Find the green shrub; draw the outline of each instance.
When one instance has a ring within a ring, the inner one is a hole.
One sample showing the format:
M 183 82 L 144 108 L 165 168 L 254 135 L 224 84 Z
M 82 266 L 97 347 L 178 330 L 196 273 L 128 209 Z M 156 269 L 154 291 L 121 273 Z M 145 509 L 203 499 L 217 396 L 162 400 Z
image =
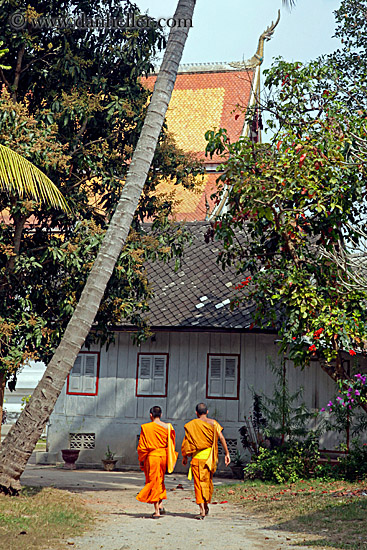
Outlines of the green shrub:
M 350 450 L 349 453 L 344 456 L 339 458 L 338 463 L 335 467 L 336 472 L 339 478 L 350 481 L 360 480 L 367 477 L 367 443 L 362 444 L 358 441 L 354 441 Z
M 276 483 L 295 482 L 300 479 L 306 479 L 313 476 L 320 455 L 318 449 L 318 444 L 317 439 L 311 437 L 303 442 L 295 442 L 287 443 L 275 449 L 268 449 L 261 447 L 258 455 L 255 460 L 247 465 L 244 470 L 245 479 L 260 479 L 264 481 L 271 481 Z

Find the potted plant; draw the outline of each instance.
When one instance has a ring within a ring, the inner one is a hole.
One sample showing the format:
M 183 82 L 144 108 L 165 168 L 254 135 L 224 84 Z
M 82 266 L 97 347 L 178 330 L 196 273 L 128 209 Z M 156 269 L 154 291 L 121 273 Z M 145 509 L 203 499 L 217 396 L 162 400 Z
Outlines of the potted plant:
M 236 479 L 244 479 L 244 472 L 245 462 L 244 458 L 237 449 L 235 456 L 231 462 L 230 467 L 232 471 L 233 477 Z
M 104 470 L 109 471 L 113 471 L 117 462 L 117 459 L 113 459 L 116 453 L 113 453 L 110 449 L 109 445 L 108 444 L 104 459 L 102 459 Z
M 64 469 L 68 469 L 72 470 L 76 469 L 76 465 L 75 463 L 79 456 L 79 449 L 63 449 L 61 450 L 63 461 L 64 459 Z
M 79 426 L 74 424 L 76 423 L 71 420 L 69 421 L 66 417 L 66 423 L 68 426 L 69 435 L 68 438 L 68 443 L 69 447 L 65 449 L 61 449 L 62 457 L 64 461 L 64 469 L 69 469 L 73 470 L 77 468 L 75 463 L 79 456 L 80 449 L 70 448 L 72 444 L 71 440 L 71 436 L 76 433 L 80 433 L 85 420 L 84 416 Z M 73 429 L 73 432 L 70 430 Z

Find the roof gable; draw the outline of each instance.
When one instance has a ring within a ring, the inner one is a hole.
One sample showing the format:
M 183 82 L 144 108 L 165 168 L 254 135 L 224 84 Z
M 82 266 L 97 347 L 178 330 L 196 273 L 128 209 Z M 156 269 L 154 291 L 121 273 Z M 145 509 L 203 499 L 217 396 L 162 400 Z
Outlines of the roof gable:
M 166 116 L 168 129 L 174 136 L 179 147 L 188 152 L 194 153 L 208 163 L 219 162 L 219 157 L 209 159 L 205 157 L 206 141 L 204 135 L 207 130 L 223 127 L 227 129 L 231 141 L 237 141 L 242 134 L 245 122 L 245 111 L 236 109 L 238 105 L 245 108 L 249 105 L 255 74 L 255 69 L 244 70 L 210 71 L 202 71 L 178 73 Z M 155 74 L 143 80 L 143 84 L 152 90 L 156 79 Z

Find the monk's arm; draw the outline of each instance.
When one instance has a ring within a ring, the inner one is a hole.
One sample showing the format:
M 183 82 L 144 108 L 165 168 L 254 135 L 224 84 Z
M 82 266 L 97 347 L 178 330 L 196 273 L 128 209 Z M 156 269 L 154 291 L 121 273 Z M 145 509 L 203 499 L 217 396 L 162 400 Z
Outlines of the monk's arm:
M 143 429 L 141 429 L 141 433 L 140 434 L 138 447 L 137 447 L 139 463 L 142 470 L 143 469 L 146 456 L 147 456 L 148 452 L 146 437 L 146 436 Z
M 188 461 L 188 456 L 191 456 L 192 452 L 190 452 L 190 445 L 187 438 L 187 437 L 186 433 L 181 447 L 182 458 L 183 456 L 182 463 L 184 465 L 186 465 Z
M 222 445 L 225 452 L 225 465 L 227 466 L 229 465 L 231 460 L 225 438 L 224 437 L 222 433 L 223 432 L 220 432 L 219 437 L 219 439 Z

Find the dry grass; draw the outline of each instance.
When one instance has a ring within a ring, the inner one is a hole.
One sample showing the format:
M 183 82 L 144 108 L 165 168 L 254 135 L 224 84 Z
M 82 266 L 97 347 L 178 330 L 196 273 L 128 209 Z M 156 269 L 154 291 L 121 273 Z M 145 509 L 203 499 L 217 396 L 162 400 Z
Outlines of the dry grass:
M 67 492 L 51 488 L 32 488 L 28 487 L 23 489 L 20 497 L 12 497 L 0 496 L 0 547 L 9 550 L 33 550 L 50 549 L 57 543 L 56 548 L 60 550 L 65 547 L 67 538 L 81 533 L 92 523 L 92 516 L 78 497 Z
M 246 482 L 221 487 L 216 489 L 214 499 L 220 501 L 225 500 L 243 507 L 245 511 L 254 515 L 259 514 L 271 524 L 279 529 L 305 535 L 307 544 L 328 549 L 345 549 L 352 550 L 367 549 L 367 483 L 327 482 L 315 480 L 288 485 L 274 485 L 258 482 Z

